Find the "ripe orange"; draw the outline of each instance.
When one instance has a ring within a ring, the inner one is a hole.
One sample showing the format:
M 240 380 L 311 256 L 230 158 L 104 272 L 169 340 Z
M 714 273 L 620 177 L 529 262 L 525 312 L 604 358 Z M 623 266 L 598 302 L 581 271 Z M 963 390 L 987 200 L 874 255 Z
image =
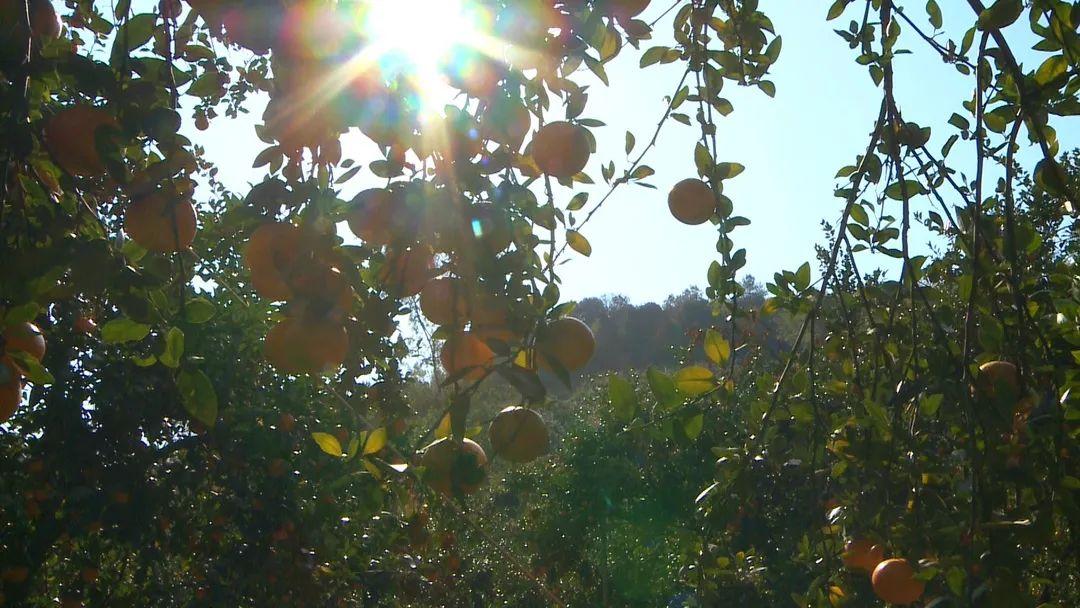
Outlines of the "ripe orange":
M 495 354 L 485 342 L 470 332 L 461 332 L 449 338 L 444 344 L 440 353 L 440 361 L 448 376 L 455 376 L 462 372 L 468 371 L 461 376 L 462 379 L 474 381 L 481 379 L 486 375 L 486 370 L 495 358 Z
M 354 293 L 345 276 L 337 269 L 321 263 L 317 259 L 314 263 L 292 274 L 288 282 L 295 301 L 297 313 L 306 317 L 342 320 L 351 310 Z
M 426 318 L 437 325 L 452 326 L 459 327 L 464 325 L 468 318 L 468 302 L 465 291 L 460 279 L 451 277 L 434 279 L 426 284 L 420 294 L 420 308 Z
M 425 468 L 424 481 L 433 489 L 446 496 L 453 496 L 457 494 L 470 495 L 478 490 L 486 475 L 487 457 L 481 446 L 466 437 L 460 443 L 451 438 L 443 438 L 432 443 L 424 449 L 420 464 Z
M 29 322 L 23 322 L 7 327 L 3 332 L 5 352 L 24 352 L 40 362 L 43 358 L 46 351 L 46 342 L 43 334 L 37 326 Z
M 59 38 L 62 30 L 62 23 L 53 5 L 51 0 L 30 0 L 31 17 L 30 21 L 34 35 L 40 39 L 49 40 Z
M 541 367 L 550 368 L 552 362 L 556 362 L 567 371 L 577 370 L 585 366 L 594 354 L 596 343 L 592 330 L 581 320 L 571 317 L 565 317 L 552 322 L 541 329 L 537 336 L 536 343 L 537 358 Z
M 109 112 L 101 108 L 80 104 L 62 110 L 48 119 L 44 127 L 44 144 L 57 164 L 67 172 L 73 175 L 87 177 L 103 175 L 106 169 L 96 145 L 96 135 L 99 129 L 105 127 L 118 128 L 117 122 Z
M 80 315 L 74 322 L 73 329 L 78 332 L 89 335 L 96 331 L 97 325 L 93 318 L 85 315 Z
M 342 364 L 346 356 L 348 347 L 348 335 L 344 326 L 332 320 L 324 319 L 308 319 L 286 318 L 280 322 L 269 331 L 264 344 L 264 353 L 268 361 L 281 372 L 297 374 L 304 373 L 322 374 L 334 371 Z
M 379 273 L 379 277 L 385 286 L 388 292 L 397 297 L 408 297 L 417 295 L 428 282 L 434 272 L 433 268 L 434 262 L 431 250 L 425 246 L 415 245 L 403 251 L 391 253 Z
M 22 398 L 22 384 L 20 371 L 11 358 L 3 354 L 0 358 L 0 423 L 8 421 L 21 404 Z
M 506 211 L 489 203 L 472 205 L 466 212 L 466 224 L 464 228 L 468 239 L 478 242 L 484 250 L 493 255 L 498 254 L 507 249 L 513 241 L 513 232 L 510 218 Z
M 393 240 L 392 225 L 392 220 L 395 204 L 395 200 L 388 190 L 381 188 L 372 188 L 359 193 L 351 202 L 352 209 L 347 216 L 348 226 L 353 233 L 367 243 L 374 246 L 381 246 L 389 244 Z
M 623 20 L 636 17 L 648 7 L 650 0 L 607 0 L 607 13 L 613 17 Z
M 292 155 L 305 148 L 317 148 L 320 144 L 336 137 L 338 126 L 333 113 L 319 110 L 320 102 L 311 97 L 314 87 L 303 91 L 291 94 L 281 92 L 272 97 L 264 110 L 263 119 L 267 130 L 279 143 L 282 150 L 288 155 Z
M 916 602 L 923 594 L 925 587 L 925 583 L 915 578 L 915 572 L 906 560 L 901 558 L 893 558 L 881 562 L 874 570 L 872 576 L 872 584 L 874 592 L 883 600 L 891 604 L 906 605 Z
M 707 222 L 716 212 L 716 198 L 710 186 L 700 179 L 694 178 L 688 178 L 679 182 L 673 187 L 668 196 L 668 204 L 670 212 L 676 219 L 685 224 L 696 225 Z
M 263 6 L 223 6 L 220 15 L 221 21 L 225 28 L 229 41 L 245 48 L 256 54 L 266 54 L 277 40 L 278 30 L 278 24 L 282 17 L 280 8 L 276 8 L 270 2 Z
M 1011 362 L 998 360 L 985 363 L 980 366 L 975 384 L 977 393 L 986 399 L 995 400 L 1000 396 L 1004 398 L 1012 398 L 1017 396 L 1020 382 L 1019 372 L 1016 366 Z
M 884 552 L 883 548 L 869 540 L 863 539 L 856 539 L 848 541 L 842 556 L 842 560 L 846 568 L 857 570 L 861 570 L 869 573 L 873 572 L 875 568 L 884 558 Z
M 301 230 L 292 223 L 275 222 L 260 226 L 252 234 L 244 254 L 244 261 L 251 275 L 252 286 L 259 295 L 268 299 L 277 301 L 289 299 L 293 293 L 288 279 L 299 256 Z
M 22 62 L 25 56 L 29 39 L 25 23 L 26 16 L 24 11 L 27 5 L 21 0 L 0 0 L 0 54 L 5 62 Z M 30 0 L 28 4 L 30 21 L 30 30 L 35 49 L 39 48 L 43 42 L 58 38 L 61 32 L 62 24 L 50 0 Z
M 190 200 L 184 199 L 173 201 L 159 193 L 154 193 L 132 202 L 126 210 L 124 220 L 124 231 L 139 245 L 152 252 L 161 253 L 169 253 L 187 250 L 193 242 L 196 234 L 196 212 Z
M 591 142 L 587 131 L 584 127 L 563 121 L 559 121 L 546 124 L 538 130 L 531 143 L 531 154 L 541 171 L 557 178 L 568 178 L 582 171 L 587 164 L 591 153 Z
M 499 144 L 508 146 L 516 150 L 520 147 L 529 131 L 532 123 L 532 116 L 528 109 L 520 102 L 508 99 L 498 99 L 486 110 L 480 118 L 480 125 L 483 136 Z
M 507 460 L 517 463 L 529 462 L 547 453 L 549 445 L 549 436 L 548 429 L 539 413 L 534 410 L 522 407 L 506 407 L 494 418 L 489 427 L 489 435 L 494 453 Z

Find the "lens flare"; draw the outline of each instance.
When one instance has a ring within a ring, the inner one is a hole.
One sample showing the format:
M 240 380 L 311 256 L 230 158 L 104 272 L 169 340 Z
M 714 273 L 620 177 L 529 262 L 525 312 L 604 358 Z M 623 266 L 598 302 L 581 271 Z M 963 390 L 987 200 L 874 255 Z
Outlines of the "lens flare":
M 368 4 L 361 19 L 361 28 L 380 69 L 390 77 L 404 75 L 414 82 L 421 93 L 422 113 L 431 117 L 453 96 L 454 90 L 447 84 L 447 75 L 455 70 L 454 63 L 462 49 L 473 47 L 483 38 L 484 21 L 481 9 L 465 0 L 376 0 Z

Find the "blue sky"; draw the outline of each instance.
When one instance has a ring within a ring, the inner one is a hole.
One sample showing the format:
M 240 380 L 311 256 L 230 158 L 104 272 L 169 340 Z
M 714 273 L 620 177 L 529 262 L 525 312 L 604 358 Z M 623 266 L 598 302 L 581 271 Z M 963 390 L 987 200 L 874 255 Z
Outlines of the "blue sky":
M 736 246 L 748 249 L 747 272 L 764 281 L 779 269 L 793 269 L 814 256 L 814 244 L 822 241 L 821 219 L 838 220 L 843 202 L 833 196 L 835 172 L 864 150 L 881 95 L 865 69 L 853 61 L 856 55 L 832 29 L 845 27 L 857 10 L 829 23 L 824 19 L 828 1 L 762 0 L 761 7 L 772 19 L 783 40 L 783 52 L 771 76 L 778 89 L 774 99 L 757 90 L 728 86 L 723 93 L 735 104 L 735 112 L 718 123 L 719 160 L 740 162 L 747 171 L 725 184 L 725 192 L 735 203 L 735 213 L 750 218 L 753 224 L 734 233 Z M 560 266 L 564 297 L 572 299 L 611 293 L 627 294 L 633 302 L 658 301 L 691 285 L 704 286 L 706 268 L 715 257 L 716 230 L 709 225 L 685 226 L 669 216 L 665 193 L 676 181 L 695 175 L 692 154 L 698 131 L 671 121 L 644 162 L 657 171 L 650 181 L 657 190 L 623 185 L 583 231 L 594 247 L 590 259 L 570 252 L 570 262 Z M 608 126 L 594 130 L 599 146 L 587 170 L 600 183 L 600 163 L 614 160 L 618 175 L 628 163 L 623 148 L 625 131 L 634 132 L 640 151 L 665 108 L 664 96 L 670 94 L 682 73 L 679 64 L 638 69 L 639 54 L 629 47 L 606 68 L 612 85 L 607 87 L 586 72 L 578 81 L 592 86 L 585 116 L 604 121 Z M 956 129 L 944 123 L 953 112 L 967 115 L 960 103 L 971 95 L 972 81 L 946 64 L 907 28 L 903 46 L 915 52 L 896 59 L 897 100 L 906 120 L 934 128 L 929 148 L 936 151 Z M 262 147 L 248 120 L 227 121 L 219 119 L 207 133 L 189 133 L 207 146 L 207 155 L 220 166 L 225 184 L 240 192 L 263 175 L 250 167 L 250 161 Z M 965 2 L 943 2 L 946 31 L 958 40 L 972 19 Z M 1036 68 L 1040 54 L 1030 50 L 1031 35 L 1022 21 L 1005 31 L 1022 61 Z M 1080 120 L 1053 122 L 1064 150 L 1080 145 Z M 374 149 L 358 135 L 344 139 L 345 157 L 369 160 Z M 950 157 L 959 167 L 972 166 L 971 146 L 958 142 Z M 908 14 L 929 30 L 922 2 L 912 2 Z M 648 20 L 662 11 L 669 3 L 656 0 L 643 17 Z M 565 205 L 574 191 L 556 186 L 556 203 Z M 642 47 L 665 43 L 666 20 L 657 25 L 657 39 Z M 1028 148 L 1018 156 L 1029 167 L 1039 156 Z M 366 185 L 363 174 L 345 187 L 347 193 Z M 587 189 L 597 201 L 605 188 Z M 862 259 L 862 268 L 873 266 L 877 260 Z M 561 108 L 554 108 L 554 119 L 562 116 Z

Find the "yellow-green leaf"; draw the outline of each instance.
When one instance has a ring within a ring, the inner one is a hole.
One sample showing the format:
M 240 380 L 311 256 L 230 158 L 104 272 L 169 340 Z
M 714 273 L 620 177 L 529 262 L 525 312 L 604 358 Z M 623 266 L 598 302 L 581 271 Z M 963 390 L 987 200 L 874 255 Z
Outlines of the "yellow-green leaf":
M 385 427 L 380 427 L 369 434 L 364 445 L 363 452 L 364 455 L 372 454 L 381 450 L 387 444 L 387 432 Z
M 576 230 L 568 230 L 566 235 L 567 243 L 573 250 L 587 257 L 591 255 L 592 251 L 591 245 L 587 239 Z
M 436 439 L 440 439 L 448 437 L 451 435 L 452 428 L 450 415 L 446 413 L 443 417 L 435 431 L 435 435 Z
M 320 432 L 313 432 L 311 435 L 314 440 L 323 451 L 328 454 L 335 457 L 339 457 L 343 456 L 343 450 L 338 438 L 331 434 Z
M 713 362 L 719 366 L 729 359 L 731 351 L 730 344 L 718 331 L 710 328 L 706 333 L 704 345 L 706 356 Z
M 690 366 L 678 371 L 675 375 L 675 383 L 676 387 L 680 392 L 692 397 L 696 397 L 708 392 L 715 387 L 715 379 L 712 371 L 704 367 L 698 366 Z

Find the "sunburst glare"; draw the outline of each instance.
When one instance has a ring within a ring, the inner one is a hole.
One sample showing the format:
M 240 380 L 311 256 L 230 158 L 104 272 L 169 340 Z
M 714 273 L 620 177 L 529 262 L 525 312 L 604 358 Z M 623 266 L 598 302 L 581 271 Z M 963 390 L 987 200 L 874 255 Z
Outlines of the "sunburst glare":
M 477 47 L 483 38 L 483 15 L 479 7 L 465 0 L 382 0 L 369 3 L 362 17 L 361 26 L 369 45 L 366 52 L 375 57 L 380 69 L 390 74 L 403 74 L 412 79 L 421 95 L 422 111 L 430 115 L 443 106 L 455 92 L 447 85 L 446 74 L 458 49 Z

